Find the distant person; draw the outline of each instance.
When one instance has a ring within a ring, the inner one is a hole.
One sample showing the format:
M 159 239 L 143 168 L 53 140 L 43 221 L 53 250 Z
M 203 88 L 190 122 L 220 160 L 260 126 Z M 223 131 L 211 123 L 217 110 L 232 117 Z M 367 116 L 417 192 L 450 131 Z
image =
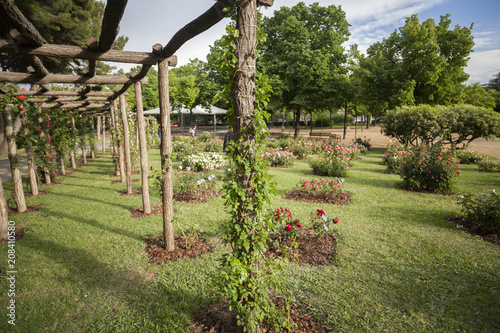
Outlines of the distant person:
M 189 130 L 189 134 L 192 138 L 193 137 L 195 132 L 194 132 L 193 128 L 190 127 Z
M 230 130 L 225 134 L 223 145 L 223 152 L 227 154 L 229 153 L 228 145 L 229 145 L 232 140 L 233 142 L 233 132 L 234 131 Z
M 193 130 L 194 134 L 194 136 L 196 136 L 197 128 L 197 126 L 195 125 Z

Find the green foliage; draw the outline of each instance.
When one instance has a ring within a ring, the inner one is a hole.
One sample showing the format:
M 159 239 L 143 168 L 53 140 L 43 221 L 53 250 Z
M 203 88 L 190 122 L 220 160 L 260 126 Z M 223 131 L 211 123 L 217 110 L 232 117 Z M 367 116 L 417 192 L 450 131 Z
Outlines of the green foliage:
M 455 152 L 455 156 L 461 164 L 475 164 L 479 162 L 483 159 L 485 158 L 485 156 L 479 153 L 468 150 L 456 150 Z
M 291 211 L 287 208 L 283 208 L 281 207 L 275 210 L 272 210 L 272 216 L 274 220 L 274 228 L 273 237 L 279 246 L 283 247 L 283 252 L 285 256 L 290 255 L 289 250 L 298 247 L 297 239 L 300 235 L 300 230 L 302 227 L 300 220 L 296 219 L 294 221 Z
M 500 196 L 493 190 L 486 193 L 473 194 L 469 193 L 464 195 L 460 202 L 465 218 L 474 223 L 474 229 L 490 234 L 498 234 L 500 231 Z
M 343 185 L 345 181 L 343 178 L 336 178 L 335 180 L 331 180 L 315 178 L 309 181 L 304 179 L 303 178 L 299 184 L 299 189 L 306 192 L 310 195 L 314 197 L 322 197 L 326 194 L 330 195 L 328 196 L 338 197 L 342 196 L 344 193 Z
M 338 217 L 328 218 L 324 210 L 320 209 L 317 209 L 316 212 L 311 212 L 310 214 L 311 228 L 315 231 L 318 236 L 321 235 L 327 235 L 331 227 L 331 224 L 338 224 L 339 220 Z
M 223 149 L 223 140 L 219 138 L 214 138 L 206 141 L 203 149 L 204 149 L 205 152 L 216 152 L 221 153 Z
M 400 170 L 400 174 L 406 187 L 411 190 L 423 190 L 445 192 L 450 191 L 454 178 L 461 173 L 455 166 L 457 164 L 454 160 L 451 152 L 444 153 L 439 145 L 431 147 L 425 146 L 420 146 L 413 149 L 412 154 L 405 155 Z
M 420 105 L 411 107 L 402 107 L 387 112 L 381 121 L 381 129 L 384 134 L 397 140 L 404 145 L 432 144 L 438 138 L 445 143 L 450 143 L 454 145 L 462 143 L 470 142 L 478 138 L 493 138 L 500 135 L 500 115 L 492 111 L 482 108 L 469 105 L 439 106 Z
M 174 140 L 172 143 L 172 150 L 176 159 L 180 160 L 194 152 L 194 148 L 192 144 L 188 141 L 180 140 Z
M 348 172 L 350 158 L 346 156 L 338 154 L 332 151 L 328 151 L 321 155 L 316 160 L 311 163 L 311 167 L 315 175 L 337 177 L 343 177 L 347 176 L 347 170 Z
M 205 130 L 202 134 L 196 137 L 197 141 L 202 142 L 206 142 L 215 138 L 215 133 L 211 133 L 206 131 Z
M 466 86 L 464 90 L 464 94 L 463 103 L 476 106 L 485 108 L 490 110 L 494 110 L 496 103 L 495 96 L 478 83 L 474 83 L 474 84 Z

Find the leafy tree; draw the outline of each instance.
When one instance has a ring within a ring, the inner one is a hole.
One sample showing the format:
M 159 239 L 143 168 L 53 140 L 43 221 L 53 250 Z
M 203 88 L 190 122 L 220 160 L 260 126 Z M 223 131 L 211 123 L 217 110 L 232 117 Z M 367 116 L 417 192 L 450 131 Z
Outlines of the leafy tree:
M 144 110 L 148 110 L 153 109 L 159 107 L 158 79 L 158 72 L 152 67 L 148 72 L 147 76 L 148 80 L 148 85 L 142 85 L 142 96 L 143 106 Z M 132 85 L 128 90 L 128 95 L 126 98 L 128 103 L 132 110 L 136 111 L 136 100 L 134 88 Z M 140 72 L 143 68 L 139 66 L 131 69 L 133 71 Z
M 77 1 L 65 0 L 39 1 L 16 0 L 15 3 L 25 16 L 35 27 L 49 44 L 60 44 L 86 46 L 86 41 L 90 36 L 99 37 L 105 4 L 96 0 L 81 0 Z M 68 73 L 81 71 L 87 62 L 78 59 L 42 57 L 43 64 L 52 73 Z M 24 72 L 29 64 L 25 58 L 12 54 L 1 53 L 0 64 L 3 70 L 10 70 Z M 0 20 L 0 38 L 8 38 L 11 28 L 6 21 Z M 114 68 L 99 61 L 97 74 L 107 74 Z M 120 36 L 114 44 L 113 49 L 122 49 L 129 38 Z
M 399 106 L 416 104 L 447 105 L 459 103 L 464 89 L 463 83 L 469 78 L 464 70 L 474 43 L 470 28 L 457 26 L 452 30 L 448 29 L 451 23 L 449 15 L 443 16 L 437 26 L 432 18 L 420 23 L 417 14 L 407 18 L 405 25 L 394 32 L 386 39 L 369 47 L 366 56 L 360 58 L 360 67 L 357 74 L 362 81 L 362 94 L 365 102 L 372 108 L 382 111 Z
M 262 47 L 262 60 L 260 64 L 270 77 L 270 81 L 274 92 L 271 103 L 277 107 L 295 111 L 295 136 L 298 135 L 301 112 L 324 108 L 327 101 L 326 96 L 334 91 L 335 85 L 340 75 L 346 72 L 345 66 L 346 58 L 342 44 L 348 40 L 349 33 L 348 29 L 349 25 L 341 8 L 333 5 L 326 7 L 322 7 L 317 3 L 307 6 L 301 2 L 292 8 L 283 7 L 275 12 L 273 17 L 263 19 L 263 27 L 268 37 Z
M 497 91 L 500 91 L 500 72 L 494 75 L 496 76 L 492 79 L 490 79 L 488 83 L 483 86 L 488 89 L 493 89 Z
M 206 63 L 198 59 L 194 59 L 185 65 L 171 70 L 172 78 L 170 82 L 172 89 L 174 92 L 171 98 L 171 102 L 174 109 L 185 107 L 190 110 L 189 126 L 192 122 L 192 111 L 196 106 L 200 105 L 206 109 L 210 110 L 213 97 L 215 93 L 215 85 L 210 81 Z
M 464 98 L 463 100 L 465 104 L 468 104 L 486 108 L 492 110 L 495 108 L 496 104 L 495 96 L 496 91 L 492 90 L 493 93 L 483 88 L 479 83 L 476 83 L 471 85 L 466 86 L 464 90 Z

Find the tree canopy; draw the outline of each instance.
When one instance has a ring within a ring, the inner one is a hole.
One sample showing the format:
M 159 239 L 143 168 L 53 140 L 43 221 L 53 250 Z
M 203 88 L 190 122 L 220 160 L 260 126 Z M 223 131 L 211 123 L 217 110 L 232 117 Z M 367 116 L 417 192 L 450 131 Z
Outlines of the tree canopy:
M 388 38 L 374 44 L 367 49 L 367 55 L 360 58 L 360 67 L 357 73 L 363 83 L 361 95 L 367 104 L 375 111 L 382 111 L 399 106 L 416 104 L 443 105 L 455 104 L 461 101 L 464 83 L 469 77 L 464 71 L 474 44 L 471 32 L 472 24 L 469 28 L 457 26 L 450 31 L 451 20 L 449 14 L 441 17 L 440 21 L 437 25 L 432 18 L 420 23 L 417 14 L 407 18 L 404 26 L 393 32 Z
M 327 7 L 322 7 L 317 3 L 307 6 L 302 1 L 293 7 L 282 7 L 274 13 L 273 17 L 263 19 L 263 28 L 268 37 L 261 47 L 262 53 L 259 64 L 268 75 L 274 92 L 270 103 L 276 108 L 284 108 L 295 111 L 296 126 L 295 135 L 298 135 L 298 124 L 302 110 L 313 110 L 319 108 L 324 108 L 339 81 L 342 81 L 341 75 L 345 73 L 346 54 L 342 44 L 348 40 L 349 32 L 345 13 L 340 7 L 332 5 Z

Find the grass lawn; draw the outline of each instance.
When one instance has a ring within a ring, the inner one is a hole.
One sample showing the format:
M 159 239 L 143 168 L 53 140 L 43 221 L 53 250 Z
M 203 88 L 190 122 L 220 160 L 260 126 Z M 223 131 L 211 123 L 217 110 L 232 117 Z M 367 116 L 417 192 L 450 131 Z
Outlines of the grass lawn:
M 277 195 L 272 198 L 272 208 L 286 207 L 308 227 L 309 213 L 321 208 L 330 216 L 338 216 L 341 222 L 334 228 L 340 241 L 336 263 L 322 267 L 287 265 L 280 276 L 284 285 L 328 330 L 336 332 L 500 332 L 500 248 L 463 232 L 445 219 L 461 212 L 455 195 L 451 196 L 406 192 L 399 189 L 400 177 L 383 173 L 385 169 L 381 164 L 383 149 L 376 149 L 356 162 L 346 178 L 345 189 L 354 193 L 352 204 L 343 206 L 309 204 L 284 200 L 280 197 L 304 178 L 311 179 L 309 162 L 297 161 L 294 167 L 271 169 L 272 178 L 278 180 Z M 144 238 L 160 235 L 162 231 L 162 216 L 131 219 L 129 209 L 142 206 L 141 196 L 119 196 L 117 191 L 126 189 L 125 184 L 111 185 L 112 161 L 109 155 L 92 161 L 59 184 L 41 188 L 50 190 L 51 194 L 27 199 L 28 205 L 42 204 L 40 211 L 11 217 L 17 226 L 25 226 L 27 230 L 23 238 L 16 242 L 16 326 L 8 324 L 7 244 L 1 244 L 0 303 L 1 313 L 0 332 L 189 332 L 191 314 L 202 305 L 218 301 L 210 282 L 224 248 L 218 239 L 222 224 L 229 219 L 221 196 L 203 204 L 174 203 L 175 219 L 183 229 L 195 228 L 207 233 L 209 240 L 217 245 L 214 252 L 197 258 L 160 265 L 149 265 L 144 252 Z M 463 165 L 454 190 L 455 194 L 500 189 L 500 174 L 475 172 L 475 165 Z M 151 150 L 149 163 L 159 169 L 159 151 Z M 161 203 L 156 189 L 151 189 L 153 205 Z M 13 185 L 5 181 L 4 187 L 8 196 Z M 134 189 L 141 187 L 139 182 L 133 182 Z

